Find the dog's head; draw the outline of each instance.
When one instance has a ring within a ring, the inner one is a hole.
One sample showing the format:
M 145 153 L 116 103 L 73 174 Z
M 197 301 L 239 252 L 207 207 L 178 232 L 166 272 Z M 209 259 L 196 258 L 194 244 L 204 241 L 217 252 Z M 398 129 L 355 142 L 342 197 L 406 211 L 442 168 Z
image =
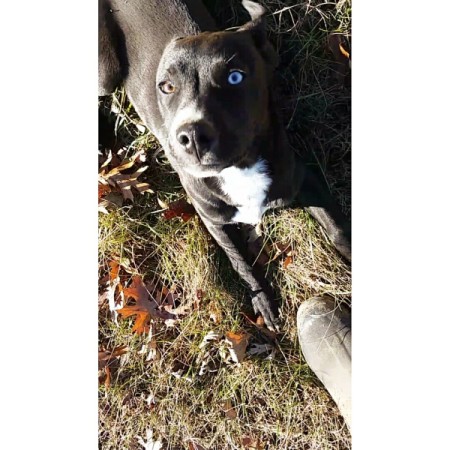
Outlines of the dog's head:
M 265 10 L 255 2 L 244 0 L 243 4 L 253 19 L 235 31 L 206 32 L 198 35 L 175 39 L 165 49 L 158 68 L 156 84 L 158 103 L 168 134 L 168 151 L 179 167 L 199 178 L 216 175 L 225 168 L 251 158 L 255 139 L 263 133 L 268 126 L 269 88 L 272 73 L 276 65 L 277 57 L 266 37 L 264 16 Z

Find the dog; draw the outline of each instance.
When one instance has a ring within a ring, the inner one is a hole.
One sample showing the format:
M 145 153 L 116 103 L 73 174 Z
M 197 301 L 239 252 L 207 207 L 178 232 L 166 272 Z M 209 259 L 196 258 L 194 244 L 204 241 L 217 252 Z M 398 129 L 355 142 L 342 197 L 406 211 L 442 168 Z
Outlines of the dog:
M 252 266 L 247 247 L 239 230 L 240 224 L 257 225 L 267 209 L 283 207 L 296 201 L 310 213 L 326 231 L 335 247 L 347 261 L 351 259 L 350 224 L 332 198 L 324 182 L 313 173 L 290 146 L 283 126 L 279 118 L 271 85 L 278 58 L 266 35 L 265 24 L 265 9 L 255 1 L 243 0 L 242 4 L 249 14 L 251 20 L 233 31 L 220 31 L 200 0 L 136 0 L 132 1 L 99 0 L 99 95 L 108 95 L 122 83 L 137 113 L 161 144 L 169 161 L 177 173 L 196 210 L 209 232 L 225 252 L 233 267 L 250 288 L 252 304 L 256 314 L 260 313 L 269 329 L 279 330 L 278 313 L 271 287 L 258 267 Z

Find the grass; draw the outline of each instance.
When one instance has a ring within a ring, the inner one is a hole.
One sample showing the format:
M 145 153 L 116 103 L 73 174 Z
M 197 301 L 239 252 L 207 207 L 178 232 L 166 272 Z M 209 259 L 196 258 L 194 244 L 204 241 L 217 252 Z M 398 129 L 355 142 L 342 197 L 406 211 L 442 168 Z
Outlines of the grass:
M 197 216 L 186 223 L 179 219 L 164 220 L 157 198 L 167 203 L 185 196 L 177 177 L 172 171 L 154 138 L 140 127 L 140 122 L 122 90 L 101 101 L 100 107 L 109 114 L 121 141 L 126 143 L 129 154 L 141 148 L 146 150 L 149 167 L 142 177 L 156 193 L 137 196 L 133 203 L 109 209 L 109 215 L 99 214 L 99 280 L 108 272 L 107 262 L 113 259 L 121 262 L 130 273 L 140 274 L 145 280 L 169 287 L 176 285 L 183 294 L 181 302 L 190 303 L 200 296 L 199 305 L 171 329 L 157 322 L 154 329 L 157 357 L 147 362 L 147 337 L 131 333 L 132 319 L 113 320 L 106 306 L 99 309 L 99 347 L 112 350 L 125 344 L 129 350 L 111 369 L 111 386 L 99 385 L 99 446 L 102 450 L 143 448 L 137 441 L 137 436 L 145 437 L 147 427 L 151 427 L 165 449 L 190 449 L 193 441 L 207 449 L 241 449 L 243 437 L 259 438 L 265 449 L 350 449 L 350 436 L 335 405 L 302 358 L 296 336 L 295 314 L 300 303 L 311 296 L 328 293 L 340 301 L 351 302 L 351 275 L 348 267 L 337 254 L 320 228 L 305 212 L 294 208 L 266 214 L 263 223 L 263 239 L 269 245 L 279 242 L 289 243 L 294 251 L 294 261 L 285 268 L 279 259 L 267 265 L 267 276 L 279 291 L 282 301 L 283 328 L 275 355 L 267 360 L 266 355 L 250 356 L 239 366 L 222 362 L 215 367 L 218 371 L 200 376 L 201 359 L 206 350 L 199 348 L 204 336 L 211 330 L 221 333 L 246 331 L 250 336 L 250 344 L 267 343 L 265 336 L 245 319 L 243 312 L 250 314 L 245 288 L 225 257 L 208 235 Z M 268 18 L 270 36 L 282 57 L 275 82 L 281 99 L 282 111 L 292 144 L 310 163 L 319 166 L 344 210 L 350 213 L 350 88 L 339 81 L 332 55 L 326 46 L 329 33 L 339 31 L 348 42 L 350 38 L 350 1 L 308 1 L 303 3 L 277 0 L 261 1 L 271 14 Z M 227 28 L 248 20 L 238 1 L 224 2 L 210 0 L 205 2 L 216 19 Z M 207 348 L 217 363 L 220 359 L 221 342 L 214 342 Z M 228 418 L 223 403 L 233 406 L 236 418 Z M 148 404 L 149 395 L 156 402 Z

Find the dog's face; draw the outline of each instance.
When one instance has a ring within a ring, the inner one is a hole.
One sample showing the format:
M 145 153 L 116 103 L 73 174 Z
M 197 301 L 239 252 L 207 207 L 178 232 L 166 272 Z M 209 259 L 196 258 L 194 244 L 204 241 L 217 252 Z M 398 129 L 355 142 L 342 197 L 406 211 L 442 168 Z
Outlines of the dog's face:
M 263 132 L 268 122 L 269 87 L 271 75 L 276 64 L 276 55 L 265 38 L 265 33 L 261 25 L 232 32 L 209 32 L 177 39 L 166 47 L 158 68 L 156 84 L 159 108 L 167 131 L 168 145 L 166 149 L 179 167 L 198 178 L 216 175 L 225 168 L 253 158 L 255 138 Z

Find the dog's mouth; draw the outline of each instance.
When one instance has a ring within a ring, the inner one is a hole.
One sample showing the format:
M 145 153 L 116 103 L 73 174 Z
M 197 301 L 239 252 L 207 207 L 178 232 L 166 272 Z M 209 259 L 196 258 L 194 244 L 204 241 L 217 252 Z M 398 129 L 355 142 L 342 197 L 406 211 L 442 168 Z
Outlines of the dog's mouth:
M 214 176 L 218 176 L 225 169 L 237 165 L 244 158 L 240 157 L 235 157 L 228 161 L 224 162 L 217 163 L 211 164 L 204 164 L 198 163 L 186 164 L 183 169 L 190 174 L 199 178 L 204 178 Z
M 203 178 L 215 176 L 218 176 L 222 170 L 226 168 L 231 166 L 233 164 L 226 163 L 228 164 L 189 164 L 184 166 L 184 170 L 188 173 L 194 176 L 199 178 Z

